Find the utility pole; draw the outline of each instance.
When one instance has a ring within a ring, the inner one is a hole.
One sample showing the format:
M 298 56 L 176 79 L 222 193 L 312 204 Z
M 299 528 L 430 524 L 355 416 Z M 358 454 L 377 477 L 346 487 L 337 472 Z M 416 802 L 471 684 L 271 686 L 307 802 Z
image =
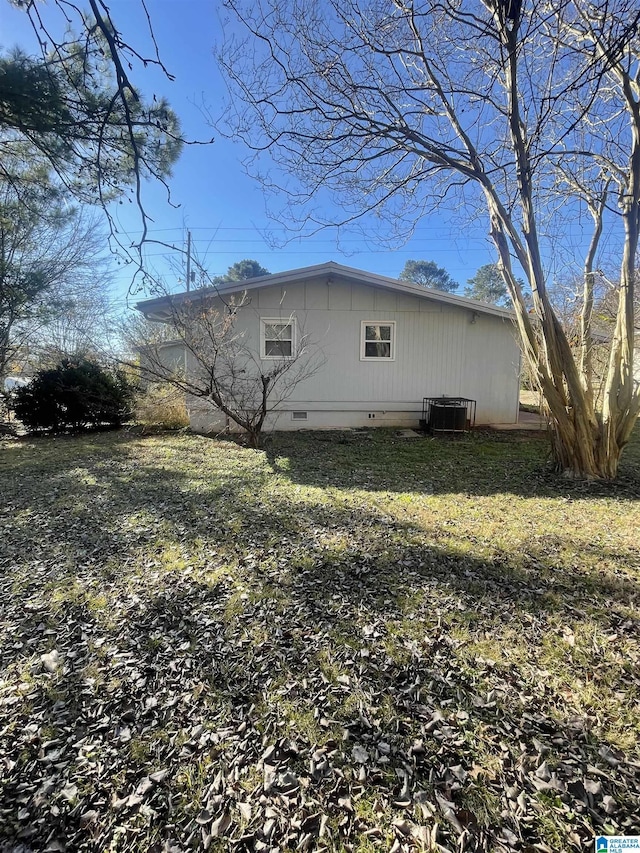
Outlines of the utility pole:
M 187 233 L 187 251 L 186 274 L 186 289 L 188 293 L 190 291 L 191 275 L 191 233 L 189 230 Z

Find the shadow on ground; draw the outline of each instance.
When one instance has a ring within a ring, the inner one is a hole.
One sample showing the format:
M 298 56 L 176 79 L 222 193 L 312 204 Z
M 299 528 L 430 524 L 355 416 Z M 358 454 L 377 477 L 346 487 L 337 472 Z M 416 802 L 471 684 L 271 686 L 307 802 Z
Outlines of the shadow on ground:
M 355 430 L 346 432 L 277 433 L 265 438 L 265 451 L 275 472 L 280 471 L 285 459 L 288 474 L 294 482 L 322 487 L 359 488 L 370 491 L 424 492 L 438 494 L 460 493 L 480 496 L 506 492 L 525 497 L 568 496 L 575 500 L 598 497 L 613 497 L 618 500 L 636 500 L 640 495 L 640 430 L 636 432 L 622 459 L 619 478 L 615 483 L 570 481 L 552 471 L 548 437 L 538 433 L 504 433 L 484 430 L 461 436 L 422 436 L 407 439 L 390 430 Z
M 637 693 L 638 622 L 629 605 L 638 599 L 637 553 L 593 542 L 585 565 L 568 565 L 576 546 L 567 534 L 522 536 L 521 552 L 483 557 L 417 519 L 407 519 L 342 491 L 418 491 L 430 469 L 433 494 L 457 487 L 450 475 L 458 451 L 440 468 L 414 469 L 416 450 L 396 449 L 399 468 L 383 489 L 385 460 L 365 438 L 357 447 L 369 469 L 320 438 L 325 457 L 296 455 L 288 443 L 270 443 L 265 456 L 235 446 L 185 438 L 165 442 L 123 436 L 90 438 L 22 451 L 9 472 L 2 522 L 2 686 L 0 692 L 0 850 L 69 850 L 298 849 L 367 850 L 366 843 L 407 850 L 433 836 L 448 850 L 527 850 L 539 844 L 577 851 L 598 833 L 632 826 L 639 814 L 640 767 L 615 739 L 616 727 L 628 727 Z M 540 497 L 567 490 L 540 474 Z M 489 479 L 468 487 L 467 495 L 491 494 Z M 529 474 L 504 475 L 507 492 Z M 541 461 L 527 452 L 522 465 L 529 471 Z M 295 492 L 303 483 L 321 489 Z M 412 489 L 399 489 L 413 475 Z

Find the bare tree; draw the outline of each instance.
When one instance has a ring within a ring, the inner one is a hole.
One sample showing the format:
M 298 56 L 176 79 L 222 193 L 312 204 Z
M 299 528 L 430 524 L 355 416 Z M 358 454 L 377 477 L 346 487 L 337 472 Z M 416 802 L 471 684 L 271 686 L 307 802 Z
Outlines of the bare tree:
M 169 383 L 189 398 L 205 402 L 214 416 L 216 410 L 246 432 L 251 447 L 259 447 L 267 414 L 278 410 L 300 382 L 312 376 L 322 364 L 322 355 L 314 349 L 304 330 L 295 335 L 293 318 L 285 318 L 272 330 L 271 357 L 267 360 L 260 358 L 259 341 L 253 329 L 258 328 L 258 318 L 245 291 L 228 295 L 214 287 L 208 291 L 196 291 L 189 298 L 166 296 L 163 303 L 165 328 L 171 331 L 159 334 L 153 330 L 153 324 L 135 323 L 128 336 L 129 342 L 139 350 L 141 375 L 145 381 Z M 144 302 L 137 307 L 144 311 Z
M 107 289 L 107 283 L 97 276 L 80 286 L 77 280 L 62 288 L 60 293 L 51 294 L 55 309 L 43 324 L 39 326 L 36 337 L 32 335 L 29 347 L 31 361 L 39 369 L 53 366 L 68 356 L 88 358 L 97 362 L 108 362 L 113 356 L 117 341 L 114 335 L 118 313 Z
M 453 202 L 459 209 L 484 210 L 501 273 L 513 304 L 523 350 L 544 396 L 551 418 L 553 451 L 558 468 L 575 476 L 613 478 L 640 411 L 640 393 L 633 374 L 635 265 L 640 227 L 640 10 L 633 0 L 562 0 L 558 2 L 494 0 L 473 4 L 463 0 L 397 0 L 329 0 L 321 6 L 309 0 L 227 0 L 226 5 L 245 28 L 246 38 L 230 37 L 220 57 L 233 92 L 228 125 L 256 151 L 259 172 L 263 151 L 285 167 L 295 180 L 289 186 L 289 219 L 294 205 L 301 204 L 301 222 L 325 225 L 310 204 L 320 192 L 335 192 L 346 212 L 339 225 L 375 210 L 396 230 L 409 229 L 425 214 Z M 604 234 L 619 253 L 621 271 L 602 407 L 595 406 L 591 358 L 595 274 Z M 549 271 L 555 261 L 582 265 L 581 357 L 576 358 L 553 305 L 548 286 Z M 584 213 L 590 214 L 594 227 L 582 261 L 577 261 L 568 227 Z M 517 279 L 522 269 L 530 299 Z
M 104 251 L 106 240 L 104 231 L 95 218 L 69 206 L 57 190 L 46 184 L 40 184 L 36 175 L 30 185 L 26 179 L 34 171 L 22 168 L 21 175 L 27 185 L 18 193 L 15 187 L 0 178 L 0 386 L 15 357 L 50 338 L 56 324 L 79 321 L 78 307 L 81 302 L 91 301 L 93 316 L 85 318 L 85 341 L 90 335 L 95 342 L 100 319 L 96 312 L 97 303 L 102 304 L 109 271 Z

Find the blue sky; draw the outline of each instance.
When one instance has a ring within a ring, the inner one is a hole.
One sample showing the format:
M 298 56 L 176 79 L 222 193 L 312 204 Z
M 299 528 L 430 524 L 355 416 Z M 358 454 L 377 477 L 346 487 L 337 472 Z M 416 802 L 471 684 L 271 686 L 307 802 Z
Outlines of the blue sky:
M 162 187 L 145 185 L 145 206 L 152 219 L 149 236 L 174 245 L 184 245 L 187 227 L 191 232 L 195 249 L 211 274 L 221 274 L 234 262 L 244 258 L 255 258 L 272 273 L 331 260 L 388 276 L 398 276 L 407 258 L 433 260 L 463 286 L 481 265 L 495 260 L 483 221 L 463 229 L 448 222 L 448 212 L 421 221 L 409 243 L 394 251 L 377 244 L 377 222 L 365 223 L 366 240 L 359 231 L 341 231 L 339 244 L 332 230 L 276 248 L 270 246 L 264 236 L 267 231 L 286 240 L 287 234 L 266 216 L 264 198 L 259 184 L 245 175 L 241 163 L 247 152 L 241 144 L 223 138 L 212 129 L 208 118 L 221 115 L 227 92 L 215 61 L 215 46 L 222 41 L 222 5 L 214 0 L 146 0 L 162 59 L 176 79 L 173 83 L 154 69 L 133 68 L 131 80 L 145 96 L 165 95 L 180 118 L 186 137 L 202 140 L 215 136 L 213 145 L 186 147 L 170 181 L 172 200 L 179 208 L 170 207 Z M 147 55 L 152 53 L 139 0 L 110 0 L 108 4 L 114 21 L 128 42 Z M 24 14 L 0 0 L 0 45 L 5 49 L 18 45 L 28 51 L 34 51 L 33 35 Z M 147 251 L 148 261 L 158 272 L 173 277 L 167 266 L 169 250 L 151 245 Z M 141 228 L 133 210 L 119 206 L 118 215 L 121 228 L 135 240 Z M 121 299 L 129 284 L 126 272 L 119 274 L 116 288 Z

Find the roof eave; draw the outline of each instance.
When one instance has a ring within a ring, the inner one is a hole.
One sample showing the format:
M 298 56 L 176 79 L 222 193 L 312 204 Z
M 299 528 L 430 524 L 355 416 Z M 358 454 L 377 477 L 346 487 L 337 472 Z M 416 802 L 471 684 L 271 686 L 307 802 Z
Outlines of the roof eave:
M 196 296 L 200 299 L 221 297 L 242 291 L 250 291 L 267 286 L 282 286 L 323 276 L 334 276 L 372 286 L 434 300 L 441 303 L 505 319 L 514 320 L 515 314 L 511 309 L 503 308 L 446 292 L 426 288 L 410 282 L 406 282 L 349 267 L 331 261 L 325 263 L 230 283 L 226 286 L 218 286 L 168 295 L 138 302 L 134 307 L 151 319 L 162 321 L 162 317 L 153 309 L 169 308 L 173 305 L 178 305 Z M 166 320 L 169 315 L 166 309 L 163 313 Z

